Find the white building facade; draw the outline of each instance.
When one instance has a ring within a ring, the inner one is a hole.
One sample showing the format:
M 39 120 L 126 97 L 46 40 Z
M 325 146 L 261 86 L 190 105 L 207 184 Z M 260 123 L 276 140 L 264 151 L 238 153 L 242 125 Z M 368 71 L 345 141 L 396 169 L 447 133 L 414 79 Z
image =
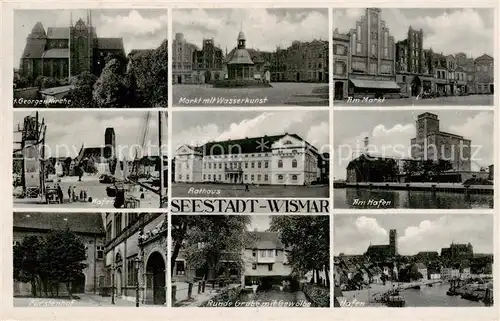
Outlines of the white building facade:
M 193 183 L 204 182 L 237 184 L 288 185 L 308 185 L 320 178 L 320 170 L 318 166 L 319 155 L 317 149 L 295 134 L 286 134 L 275 136 L 268 136 L 231 141 L 211 142 L 199 147 L 184 145 L 178 148 L 175 163 L 175 182 Z

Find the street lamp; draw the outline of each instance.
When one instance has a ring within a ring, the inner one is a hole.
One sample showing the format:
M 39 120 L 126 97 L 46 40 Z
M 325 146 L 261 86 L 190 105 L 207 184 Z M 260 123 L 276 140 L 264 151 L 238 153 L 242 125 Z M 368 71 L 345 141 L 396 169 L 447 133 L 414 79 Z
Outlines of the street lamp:
M 139 307 L 139 272 L 141 260 L 138 255 L 134 260 L 134 264 L 136 272 L 136 307 Z

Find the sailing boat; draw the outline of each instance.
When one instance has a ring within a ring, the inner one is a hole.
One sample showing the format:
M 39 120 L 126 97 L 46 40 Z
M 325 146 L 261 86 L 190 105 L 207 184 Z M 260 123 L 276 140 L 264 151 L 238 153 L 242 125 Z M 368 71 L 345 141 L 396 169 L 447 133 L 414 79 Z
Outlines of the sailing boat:
M 108 196 L 115 196 L 114 208 L 129 207 L 129 204 L 134 204 L 130 206 L 136 207 L 140 204 L 140 200 L 145 198 L 145 193 L 152 192 L 159 195 L 159 206 L 161 207 L 166 204 L 164 186 L 164 167 L 162 147 L 162 128 L 164 125 L 163 115 L 167 117 L 165 112 L 158 112 L 159 143 L 160 175 L 158 184 L 160 188 L 157 190 L 152 187 L 156 186 L 155 181 L 150 186 L 144 182 L 139 182 L 138 168 L 139 160 L 137 152 L 132 165 L 132 169 L 129 173 L 127 160 L 123 160 L 123 170 L 122 170 L 119 162 L 116 167 L 115 177 L 117 181 L 113 186 L 108 187 Z M 147 112 L 145 119 L 142 134 L 140 146 L 145 147 L 146 140 L 149 126 L 150 114 Z M 110 189 L 114 189 L 114 191 L 110 191 Z

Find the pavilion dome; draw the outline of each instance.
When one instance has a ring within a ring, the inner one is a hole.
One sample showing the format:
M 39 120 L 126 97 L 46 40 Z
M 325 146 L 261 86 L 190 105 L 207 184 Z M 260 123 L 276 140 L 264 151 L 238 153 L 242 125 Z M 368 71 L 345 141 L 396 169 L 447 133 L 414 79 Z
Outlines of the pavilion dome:
M 236 49 L 230 60 L 227 64 L 239 64 L 252 65 L 254 64 L 248 51 L 249 50 L 243 49 Z
M 242 32 L 244 31 L 240 31 L 237 39 L 240 40 L 245 40 L 246 38 L 244 33 Z

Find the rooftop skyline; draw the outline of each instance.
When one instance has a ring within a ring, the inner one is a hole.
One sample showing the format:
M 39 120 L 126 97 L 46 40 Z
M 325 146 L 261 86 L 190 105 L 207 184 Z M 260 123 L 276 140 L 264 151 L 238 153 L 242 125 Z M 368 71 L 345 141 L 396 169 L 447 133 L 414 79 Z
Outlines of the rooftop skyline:
M 154 49 L 160 46 L 161 43 L 168 38 L 168 31 L 167 10 L 151 9 L 90 9 L 92 25 L 96 28 L 97 36 L 103 38 L 123 38 L 125 53 L 127 54 L 133 49 Z M 17 67 L 26 44 L 26 39 L 37 22 L 41 22 L 46 32 L 48 27 L 69 27 L 71 23 L 75 26 L 76 20 L 81 19 L 87 24 L 87 10 L 69 10 L 65 9 L 53 10 L 48 10 L 39 9 L 35 10 L 14 10 L 14 63 Z
M 258 8 L 246 9 L 228 9 L 174 9 L 172 13 L 173 37 L 177 33 L 182 33 L 186 41 L 201 48 L 203 39 L 208 38 L 214 38 L 214 44 L 225 52 L 226 47 L 229 53 L 237 44 L 238 32 L 243 31 L 246 37 L 246 47 L 266 51 L 275 51 L 277 46 L 285 48 L 291 45 L 293 41 L 328 40 L 328 9 L 306 9 L 298 8 L 262 9 Z
M 334 252 L 336 256 L 342 253 L 346 255 L 363 255 L 370 244 L 375 245 L 389 244 L 389 229 L 397 229 L 397 237 L 398 253 L 402 255 L 414 255 L 422 251 L 436 251 L 440 254 L 442 248 L 448 247 L 453 243 L 471 243 L 474 253 L 492 254 L 494 245 L 493 238 L 493 216 L 489 214 L 480 214 L 464 215 L 460 214 L 442 215 L 429 214 L 425 215 L 419 214 L 391 214 L 371 216 L 367 215 L 336 215 L 334 219 Z
M 401 41 L 407 38 L 407 33 L 410 26 L 414 29 L 418 30 L 422 29 L 424 34 L 423 46 L 425 50 L 432 48 L 435 53 L 454 54 L 461 52 L 476 58 L 484 54 L 494 55 L 494 18 L 495 10 L 491 8 L 381 8 L 381 19 L 385 21 L 391 35 L 395 37 L 395 42 Z M 333 29 L 338 28 L 339 32 L 346 33 L 355 28 L 357 22 L 365 12 L 365 8 L 351 8 L 347 9 L 333 8 Z

